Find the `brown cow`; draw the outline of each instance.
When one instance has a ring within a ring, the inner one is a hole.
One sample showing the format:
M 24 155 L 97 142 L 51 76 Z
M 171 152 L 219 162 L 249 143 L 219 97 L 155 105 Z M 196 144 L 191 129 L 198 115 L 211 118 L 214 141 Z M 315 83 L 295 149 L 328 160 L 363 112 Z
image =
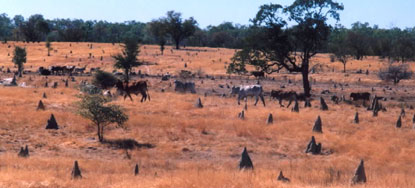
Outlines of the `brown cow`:
M 123 95 L 124 95 L 124 101 L 128 95 L 131 101 L 133 101 L 131 94 L 131 93 L 136 95 L 141 94 L 142 96 L 141 102 L 145 101 L 147 98 L 148 97 L 149 102 L 150 100 L 150 96 L 148 92 L 148 88 L 147 81 L 143 81 L 133 82 L 130 86 L 128 82 L 123 83 L 122 81 L 118 81 L 116 85 L 117 91 L 118 94 Z

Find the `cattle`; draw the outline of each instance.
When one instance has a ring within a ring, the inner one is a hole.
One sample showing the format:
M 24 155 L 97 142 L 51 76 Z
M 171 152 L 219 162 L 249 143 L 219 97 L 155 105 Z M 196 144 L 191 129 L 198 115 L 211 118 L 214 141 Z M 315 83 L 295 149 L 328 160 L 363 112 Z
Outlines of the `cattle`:
M 281 107 L 285 107 L 284 106 L 282 103 L 283 100 L 287 100 L 289 101 L 289 105 L 288 103 L 287 108 L 291 105 L 292 101 L 297 100 L 305 100 L 305 98 L 304 94 L 297 94 L 296 92 L 292 91 L 287 92 L 280 90 L 272 90 L 270 96 L 273 99 L 278 99 Z
M 83 74 L 86 69 L 86 66 L 85 66 L 81 68 L 74 68 L 74 72 L 77 73 Z
M 51 75 L 52 72 L 50 70 L 46 69 L 43 67 L 39 67 L 38 71 L 40 75 L 42 75 L 46 76 Z
M 264 72 L 262 71 L 251 71 L 251 75 L 252 75 L 257 78 L 264 78 Z
M 141 81 L 135 82 L 130 85 L 129 84 L 128 82 L 123 83 L 123 82 L 119 80 L 116 84 L 117 92 L 118 94 L 123 95 L 124 95 L 124 101 L 128 95 L 131 101 L 133 101 L 131 94 L 135 94 L 136 95 L 140 94 L 142 95 L 141 102 L 143 102 L 148 98 L 149 102 L 150 100 L 150 96 L 148 92 L 148 88 L 147 81 Z
M 49 69 L 52 73 L 53 74 L 57 75 L 59 74 L 63 74 L 64 72 L 64 66 L 50 66 Z
M 75 68 L 75 66 L 65 66 L 63 67 L 63 71 L 66 75 L 66 73 L 69 74 L 73 73 L 73 72 Z
M 164 81 L 168 81 L 170 79 L 171 75 L 168 73 L 163 75 L 162 74 L 162 79 L 160 80 Z
M 335 95 L 334 95 L 332 96 L 331 97 L 331 101 L 332 101 L 336 104 L 337 104 L 342 100 L 340 98 Z
M 174 81 L 175 87 L 175 91 L 178 92 L 183 92 L 183 93 L 187 92 L 196 93 L 195 88 L 195 83 L 193 82 L 184 82 L 177 80 Z
M 93 73 L 91 72 L 95 72 L 101 69 L 99 68 L 101 67 L 95 67 L 97 68 L 90 68 L 90 72 Z
M 112 94 L 110 90 L 104 90 L 103 92 L 103 96 L 107 97 L 112 98 Z
M 370 93 L 366 92 L 361 92 L 363 93 L 356 92 L 358 93 L 351 93 L 350 96 L 351 100 L 356 101 L 360 100 L 367 101 L 365 100 L 370 100 Z
M 265 106 L 265 101 L 263 95 L 263 89 L 261 85 L 246 85 L 244 86 L 238 86 L 240 87 L 233 86 L 231 90 L 231 94 L 238 94 L 238 99 L 237 97 L 238 103 L 238 105 L 240 105 L 240 101 L 241 99 L 245 99 L 249 96 L 255 96 L 256 102 L 255 100 L 255 105 L 256 105 L 258 101 L 258 97 L 260 97 L 262 101 L 264 106 Z

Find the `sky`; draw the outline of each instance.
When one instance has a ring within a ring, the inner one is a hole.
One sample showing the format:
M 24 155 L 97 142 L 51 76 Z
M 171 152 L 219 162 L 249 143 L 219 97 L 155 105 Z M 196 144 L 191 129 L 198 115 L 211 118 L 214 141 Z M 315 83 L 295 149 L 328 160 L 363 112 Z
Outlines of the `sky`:
M 26 18 L 34 14 L 41 14 L 48 19 L 63 18 L 91 20 L 105 20 L 111 22 L 122 22 L 132 20 L 143 22 L 147 22 L 160 17 L 165 16 L 166 12 L 170 10 L 181 12 L 184 18 L 194 17 L 197 21 L 202 29 L 209 25 L 218 25 L 224 21 L 228 21 L 245 25 L 249 24 L 249 19 L 253 18 L 261 5 L 265 4 L 274 3 L 285 5 L 291 4 L 294 0 L 0 0 L 0 13 L 5 13 L 10 17 L 17 15 L 22 15 Z M 413 11 L 415 7 L 415 0 L 336 0 L 345 6 L 345 10 L 341 12 L 341 19 L 340 24 L 349 27 L 354 23 L 358 21 L 363 22 L 369 22 L 371 26 L 375 24 L 382 28 L 391 28 L 395 27 L 404 28 L 415 27 L 415 21 Z

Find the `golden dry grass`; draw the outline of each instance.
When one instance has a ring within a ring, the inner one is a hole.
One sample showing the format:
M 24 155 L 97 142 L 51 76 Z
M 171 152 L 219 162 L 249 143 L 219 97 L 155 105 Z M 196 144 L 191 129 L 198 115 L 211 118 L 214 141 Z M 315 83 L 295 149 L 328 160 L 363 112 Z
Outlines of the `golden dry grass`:
M 94 126 L 74 113 L 76 109 L 74 104 L 78 99 L 77 82 L 88 77 L 76 77 L 76 82 L 70 82 L 70 88 L 62 87 L 63 81 L 57 89 L 41 87 L 47 78 L 27 74 L 19 82 L 27 82 L 28 88 L 12 87 L 0 87 L 0 187 L 227 187 L 350 187 L 350 181 L 360 160 L 364 158 L 368 183 L 361 187 L 415 187 L 415 180 L 412 176 L 415 172 L 411 165 L 415 163 L 415 130 L 411 129 L 411 120 L 414 110 L 406 109 L 407 115 L 403 120 L 403 128 L 396 129 L 395 124 L 400 111 L 398 102 L 388 102 L 388 112 L 381 112 L 377 118 L 363 108 L 344 104 L 336 105 L 328 101 L 330 111 L 319 111 L 318 100 L 312 102 L 313 107 L 308 109 L 300 108 L 300 113 L 295 113 L 266 98 L 267 107 L 253 105 L 253 100 L 249 98 L 245 121 L 238 119 L 237 115 L 244 105 L 237 106 L 235 97 L 222 97 L 211 92 L 212 88 L 222 93 L 228 90 L 218 88 L 218 84 L 230 84 L 230 80 L 204 80 L 203 84 L 196 79 L 198 94 L 176 94 L 167 82 L 149 78 L 151 102 L 139 103 L 137 96 L 133 102 L 119 98 L 113 101 L 126 109 L 130 119 L 124 128 L 107 127 L 105 134 L 106 139 L 132 138 L 141 143 L 151 143 L 157 147 L 150 149 L 136 149 L 128 151 L 131 159 L 127 158 L 126 151 L 97 143 Z M 168 72 L 175 74 L 187 63 L 189 70 L 196 72 L 200 70 L 209 75 L 225 75 L 225 62 L 229 62 L 234 50 L 225 49 L 193 48 L 207 51 L 171 51 L 169 47 L 164 56 L 158 56 L 157 46 L 143 46 L 140 59 L 158 64 L 140 67 L 144 73 L 157 74 Z M 109 56 L 120 51 L 118 44 L 93 44 L 93 49 L 89 49 L 86 43 L 64 43 L 52 43 L 53 48 L 59 50 L 48 57 L 44 44 L 27 44 L 28 61 L 25 67 L 34 71 L 40 66 L 58 65 L 74 65 L 103 68 L 111 71 L 113 62 Z M 327 71 L 310 75 L 317 80 L 313 93 L 318 94 L 332 83 L 348 83 L 353 86 L 344 90 L 329 88 L 338 93 L 360 90 L 368 91 L 372 87 L 386 85 L 373 74 L 369 76 L 351 73 L 359 69 L 377 71 L 387 63 L 372 57 L 364 61 L 351 61 L 349 76 L 343 75 L 341 63 L 330 63 L 328 55 L 322 54 L 313 59 L 313 64 L 321 63 Z M 298 74 L 273 74 L 278 82 L 263 81 L 265 90 L 278 89 L 281 83 L 294 90 L 300 90 L 300 82 L 288 86 L 283 79 L 301 80 Z M 247 147 L 254 164 L 255 171 L 239 171 L 237 166 L 243 147 Z M 324 155 L 313 156 L 303 153 L 312 135 L 323 145 Z M 13 67 L 7 54 L 13 50 L 1 43 L 0 66 Z M 78 160 L 84 179 L 71 181 L 70 173 L 74 160 Z M 43 129 L 52 112 L 62 129 L 55 131 L 50 131 Z M 322 118 L 324 134 L 314 134 L 311 129 L 318 114 Z M 395 95 L 410 95 L 413 90 L 413 81 L 404 81 L 398 89 L 408 89 L 408 93 L 401 91 Z M 30 158 L 18 158 L 17 153 L 23 145 L 29 145 Z M 277 182 L 276 178 L 281 169 L 292 183 Z M 35 111 L 39 99 L 45 102 L 46 111 Z M 351 122 L 357 110 L 360 115 L 360 124 L 356 125 Z M 270 112 L 274 117 L 274 124 L 266 125 L 265 121 Z M 133 170 L 136 163 L 140 164 L 140 176 L 133 176 Z M 200 97 L 204 105 L 202 109 L 194 107 L 195 100 Z M 48 82 L 59 81 L 64 78 L 49 75 Z M 94 55 L 96 59 L 88 59 L 89 53 Z M 234 84 L 240 84 L 242 80 L 232 80 Z M 362 77 L 362 83 L 357 83 L 357 77 Z M 102 54 L 105 60 L 101 63 L 99 58 Z M 48 99 L 41 99 L 44 91 Z M 71 49 L 74 53 L 65 58 Z M 1 78 L 11 77 L 4 73 Z M 204 92 L 208 93 L 207 97 L 202 96 Z M 163 94 L 161 88 L 167 89 Z

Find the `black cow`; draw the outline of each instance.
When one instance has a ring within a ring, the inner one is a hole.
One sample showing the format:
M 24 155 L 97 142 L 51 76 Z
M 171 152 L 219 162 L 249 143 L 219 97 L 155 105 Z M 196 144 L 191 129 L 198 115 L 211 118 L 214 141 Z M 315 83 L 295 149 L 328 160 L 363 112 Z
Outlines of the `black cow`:
M 262 71 L 251 71 L 251 75 L 255 76 L 257 78 L 264 78 L 264 72 Z
M 370 93 L 366 92 L 361 92 L 363 93 L 356 92 L 358 93 L 351 93 L 350 96 L 351 100 L 356 101 L 360 100 L 367 101 L 365 100 L 370 100 Z
M 283 103 L 282 105 L 282 100 L 288 100 L 289 102 L 288 107 L 287 105 L 287 109 L 291 104 L 293 100 L 305 100 L 305 95 L 303 94 L 297 94 L 297 93 L 293 91 L 285 92 L 281 90 L 272 90 L 270 96 L 272 97 L 270 98 L 278 99 L 281 107 L 284 107 Z
M 331 98 L 332 101 L 336 104 L 337 104 L 342 100 L 340 98 L 335 95 L 334 94 Z
M 46 69 L 43 67 L 39 67 L 39 71 L 38 69 L 40 75 L 42 75 L 46 76 L 51 75 L 51 71 L 47 69 Z
M 62 66 L 52 66 L 49 68 L 52 73 L 53 74 L 58 75 L 59 74 L 63 74 L 64 72 L 64 67 Z

